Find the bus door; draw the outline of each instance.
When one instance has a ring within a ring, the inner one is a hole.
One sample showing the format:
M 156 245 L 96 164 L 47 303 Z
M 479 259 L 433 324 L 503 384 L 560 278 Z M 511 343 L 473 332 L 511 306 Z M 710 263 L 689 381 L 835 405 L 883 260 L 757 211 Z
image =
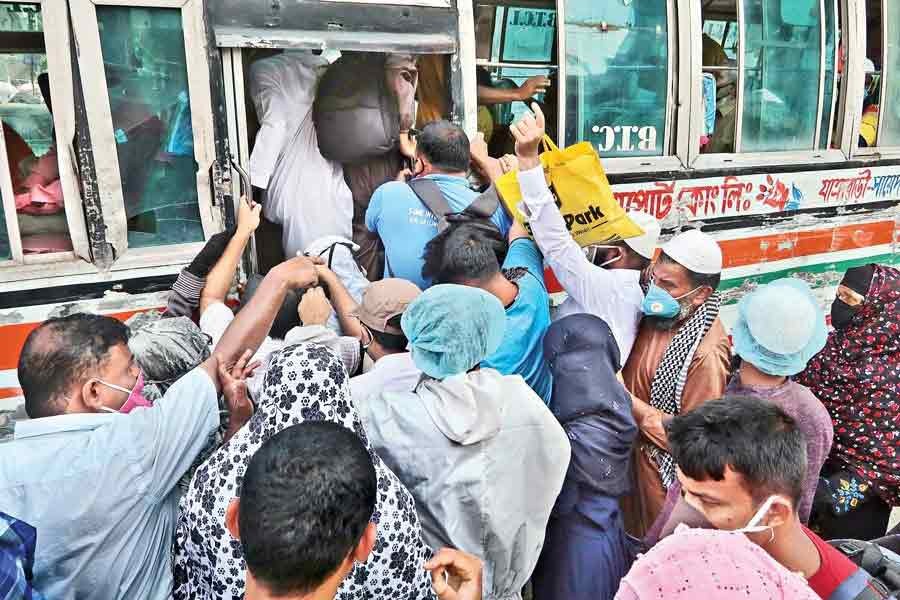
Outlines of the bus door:
M 237 162 L 245 172 L 250 172 L 250 157 L 260 125 L 251 94 L 250 69 L 254 62 L 285 52 L 300 50 L 317 51 L 332 62 L 344 52 L 364 52 L 415 56 L 418 73 L 417 102 L 417 126 L 442 117 L 462 123 L 464 119 L 463 80 L 459 50 L 459 16 L 455 2 L 448 0 L 412 0 L 402 3 L 373 0 L 340 0 L 281 3 L 259 0 L 208 0 L 209 18 L 221 56 L 229 146 Z M 280 228 L 264 219 L 256 234 L 243 266 L 246 272 L 260 272 L 283 259 Z M 232 175 L 233 195 L 238 198 L 240 179 L 236 170 Z

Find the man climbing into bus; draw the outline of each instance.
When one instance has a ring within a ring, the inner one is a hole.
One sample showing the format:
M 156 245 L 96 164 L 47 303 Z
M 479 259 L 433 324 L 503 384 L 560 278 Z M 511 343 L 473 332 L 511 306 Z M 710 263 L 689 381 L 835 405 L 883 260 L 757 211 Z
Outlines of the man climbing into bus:
M 674 237 L 662 247 L 662 253 L 652 267 L 649 287 L 641 306 L 645 315 L 629 358 L 622 371 L 623 383 L 632 394 L 634 416 L 642 435 L 636 444 L 634 462 L 636 493 L 621 500 L 627 529 L 633 535 L 642 537 L 661 511 L 668 489 L 675 481 L 675 465 L 668 451 L 668 441 L 664 426 L 673 416 L 687 412 L 707 401 L 721 396 L 725 388 L 731 358 L 728 338 L 719 317 L 719 297 L 716 291 L 720 281 L 722 266 L 722 252 L 714 239 L 698 230 L 689 230 Z
M 224 388 L 230 411 L 236 410 L 227 394 L 236 377 L 245 378 L 246 361 L 265 337 L 287 288 L 314 285 L 317 277 L 313 261 L 300 256 L 271 269 L 252 303 L 235 318 L 210 358 L 170 387 L 162 398 L 152 404 L 143 394 L 144 378 L 128 347 L 129 328 L 111 317 L 80 313 L 48 320 L 30 334 L 19 357 L 18 372 L 30 421 L 17 423 L 14 441 L 0 446 L 0 507 L 38 530 L 33 585 L 50 599 L 92 598 L 161 600 L 169 597 L 172 588 L 171 551 L 178 500 L 174 487 L 220 424 L 218 394 Z
M 636 337 L 642 315 L 641 306 L 644 299 L 641 278 L 654 256 L 661 227 L 654 217 L 645 213 L 632 213 L 628 215 L 646 232 L 642 236 L 589 248 L 594 260 L 589 259 L 571 236 L 546 181 L 539 157 L 539 147 L 545 132 L 545 118 L 540 108 L 535 102 L 532 106 L 535 115 L 527 114 L 511 127 L 519 163 L 518 179 L 533 236 L 545 259 L 568 296 L 557 313 L 557 318 L 577 313 L 590 313 L 602 319 L 610 326 L 618 345 L 622 362 L 627 361 Z
M 378 234 L 383 242 L 385 253 L 385 277 L 396 277 L 409 280 L 423 290 L 432 284 L 422 276 L 424 248 L 428 242 L 438 234 L 438 220 L 407 182 L 393 181 L 384 184 L 375 191 L 366 213 L 366 224 L 370 231 Z M 470 189 L 466 177 L 471 159 L 469 138 L 460 127 L 447 121 L 436 121 L 425 126 L 417 138 L 414 178 L 428 179 L 435 183 L 452 211 L 461 212 L 470 206 L 479 195 Z M 498 206 L 489 220 L 504 237 L 509 230 L 511 221 L 502 207 Z

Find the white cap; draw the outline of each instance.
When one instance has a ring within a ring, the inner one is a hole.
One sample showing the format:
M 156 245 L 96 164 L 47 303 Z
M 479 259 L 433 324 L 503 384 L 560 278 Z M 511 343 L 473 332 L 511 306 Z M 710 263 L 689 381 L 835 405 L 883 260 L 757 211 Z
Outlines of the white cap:
M 662 251 L 675 262 L 693 272 L 701 274 L 721 274 L 723 261 L 720 247 L 713 238 L 697 229 L 691 229 L 675 236 L 662 247 Z
M 863 63 L 864 67 L 864 72 L 867 74 L 872 74 L 876 73 L 876 68 L 873 61 L 869 58 L 865 58 Z
M 655 254 L 661 229 L 660 225 L 655 217 L 644 212 L 633 212 L 628 214 L 628 217 L 645 232 L 643 235 L 626 239 L 624 241 L 631 249 L 641 256 L 647 259 L 653 259 Z

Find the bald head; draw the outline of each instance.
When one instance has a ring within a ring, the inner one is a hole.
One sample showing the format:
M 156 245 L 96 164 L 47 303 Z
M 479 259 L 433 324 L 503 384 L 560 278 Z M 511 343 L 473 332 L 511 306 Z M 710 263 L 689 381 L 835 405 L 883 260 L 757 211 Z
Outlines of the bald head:
M 31 419 L 61 414 L 65 411 L 66 401 L 64 397 L 68 390 L 92 377 L 108 357 L 112 348 L 121 345 L 127 346 L 128 328 L 121 322 L 110 317 L 83 313 L 78 313 L 65 317 L 50 319 L 43 323 L 28 336 L 20 354 L 18 365 L 18 378 L 24 394 L 26 411 Z

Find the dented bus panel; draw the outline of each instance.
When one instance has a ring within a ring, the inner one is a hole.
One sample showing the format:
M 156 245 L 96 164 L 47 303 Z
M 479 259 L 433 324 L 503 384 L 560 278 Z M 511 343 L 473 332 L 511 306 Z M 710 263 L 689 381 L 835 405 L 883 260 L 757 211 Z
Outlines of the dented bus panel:
M 808 280 L 823 305 L 829 304 L 844 269 L 867 262 L 896 264 L 900 197 L 900 5 L 890 0 L 661 0 L 654 2 L 575 0 L 151 0 L 0 0 L 0 57 L 10 74 L 9 90 L 0 75 L 0 120 L 15 131 L 0 136 L 0 388 L 0 398 L 16 395 L 15 362 L 26 333 L 48 316 L 86 309 L 120 316 L 164 306 L 165 291 L 210 235 L 232 222 L 242 183 L 231 159 L 247 170 L 257 125 L 249 93 L 248 69 L 259 53 L 292 49 L 402 53 L 435 56 L 446 70 L 446 115 L 471 133 L 484 130 L 495 153 L 512 151 L 505 129 L 528 108 L 524 101 L 480 107 L 478 85 L 513 89 L 535 74 L 549 77 L 553 85 L 537 98 L 550 120 L 548 132 L 560 147 L 588 140 L 600 153 L 616 198 L 626 210 L 650 212 L 663 222 L 664 237 L 687 227 L 701 227 L 719 240 L 725 258 L 723 319 L 733 323 L 736 300 L 754 285 L 789 275 Z M 34 219 L 16 213 L 15 171 L 9 168 L 12 135 L 22 137 L 39 159 L 54 140 L 64 204 L 57 226 L 65 225 L 66 245 L 45 248 Z M 34 81 L 43 72 L 51 73 L 53 113 L 43 107 Z M 265 234 L 260 234 L 245 258 L 243 273 L 257 271 Z

